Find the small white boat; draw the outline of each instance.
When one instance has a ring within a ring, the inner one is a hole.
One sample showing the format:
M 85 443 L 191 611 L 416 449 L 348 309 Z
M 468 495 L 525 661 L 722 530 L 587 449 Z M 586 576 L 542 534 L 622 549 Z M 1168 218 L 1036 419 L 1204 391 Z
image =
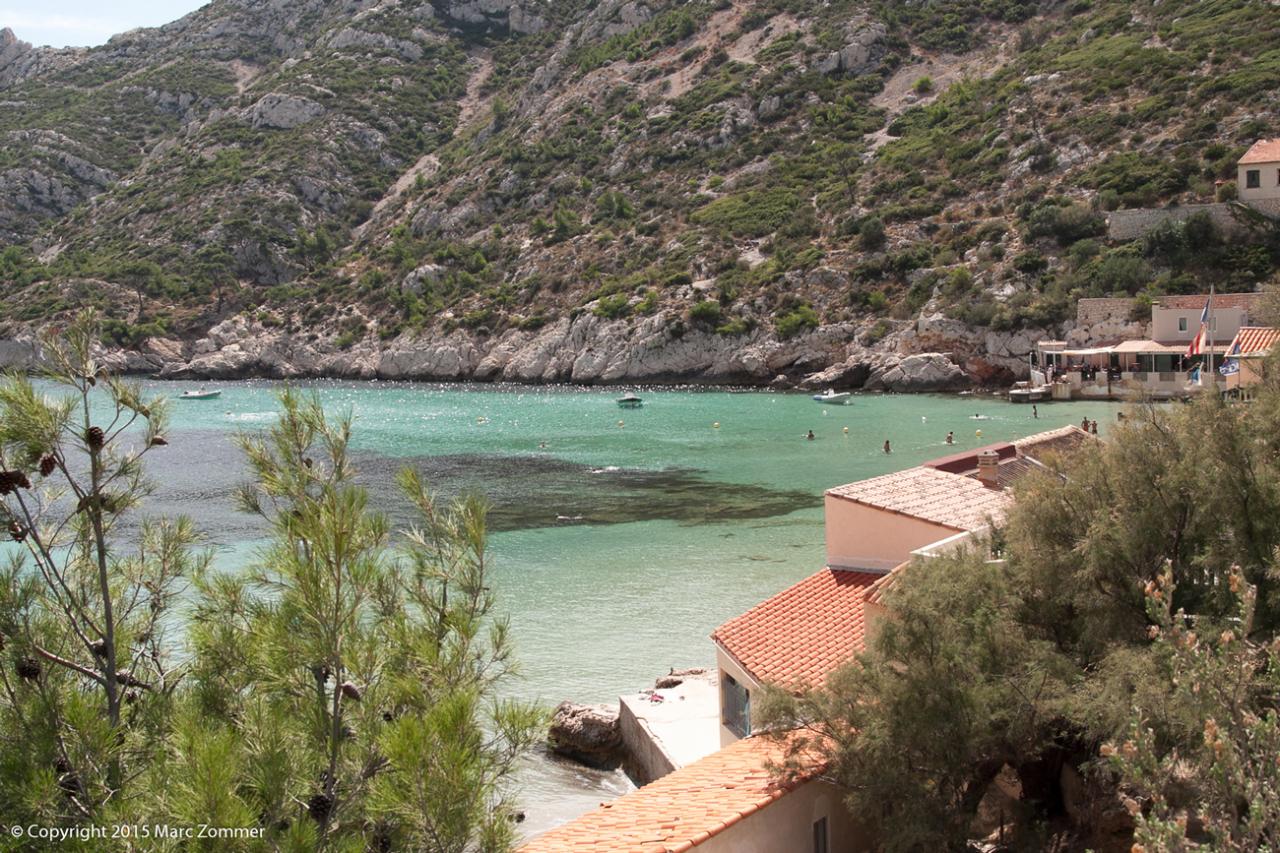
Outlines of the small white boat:
M 617 399 L 618 407 L 630 409 L 639 408 L 643 406 L 643 399 L 632 393 L 629 393 Z
M 852 395 L 848 392 L 836 392 L 832 389 L 828 389 L 824 393 L 812 395 L 812 399 L 816 402 L 835 405 L 845 405 Z
M 201 389 L 197 390 L 191 390 L 183 392 L 179 397 L 181 399 L 202 400 L 207 399 L 213 399 L 219 397 L 221 392 L 220 390 L 212 390 Z
M 1027 382 L 1017 382 L 1008 392 L 1009 402 L 1020 403 L 1038 402 L 1050 399 L 1052 390 L 1047 386 L 1033 386 Z

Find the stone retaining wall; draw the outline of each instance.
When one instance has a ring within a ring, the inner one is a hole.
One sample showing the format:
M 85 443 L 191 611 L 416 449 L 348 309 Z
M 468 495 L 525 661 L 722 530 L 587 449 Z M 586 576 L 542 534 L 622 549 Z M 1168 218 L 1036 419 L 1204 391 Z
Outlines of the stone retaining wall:
M 1132 298 L 1120 298 L 1104 297 L 1102 298 L 1082 298 L 1078 300 L 1076 320 L 1077 327 L 1089 327 L 1100 323 L 1118 321 L 1124 323 L 1128 322 L 1136 301 Z
M 1238 202 L 1181 205 L 1176 207 L 1118 210 L 1107 215 L 1108 238 L 1119 241 L 1137 239 L 1164 222 L 1184 220 L 1198 213 L 1205 213 L 1224 236 L 1228 236 L 1250 232 L 1251 228 L 1246 219 L 1245 204 Z M 1280 200 L 1256 200 L 1247 203 L 1247 207 L 1272 218 L 1280 217 Z

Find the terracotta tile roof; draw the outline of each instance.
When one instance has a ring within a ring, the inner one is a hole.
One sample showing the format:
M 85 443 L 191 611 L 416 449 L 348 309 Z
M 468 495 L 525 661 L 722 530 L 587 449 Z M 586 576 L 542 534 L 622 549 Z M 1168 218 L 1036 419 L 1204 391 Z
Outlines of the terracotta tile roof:
M 1242 355 L 1268 353 L 1280 338 L 1280 329 L 1269 327 L 1246 326 L 1240 328 L 1236 336 L 1228 347 L 1227 352 Z
M 1044 466 L 1035 460 L 1027 457 L 1019 457 L 1008 460 L 1001 460 L 997 468 L 997 488 L 1006 490 L 1023 477 L 1034 471 L 1044 470 Z M 979 479 L 978 472 L 974 471 L 965 475 L 971 478 Z
M 765 807 L 807 780 L 805 776 L 785 784 L 775 783 L 767 767 L 769 762 L 782 762 L 786 742 L 760 736 L 743 739 L 635 791 L 607 803 L 569 823 L 541 835 L 519 849 L 524 853 L 673 853 L 690 850 Z M 815 763 L 812 775 L 820 768 Z
M 826 491 L 828 495 L 927 521 L 959 531 L 970 530 L 986 526 L 988 517 L 1001 518 L 1012 497 L 1000 490 L 988 488 L 970 477 L 925 467 L 916 467 L 837 487 Z
M 1027 456 L 1044 463 L 1051 456 L 1070 454 L 1089 442 L 1097 440 L 1094 436 L 1074 425 L 1064 427 L 1036 434 L 1015 441 L 1014 444 L 1020 456 Z
M 1268 140 L 1264 139 L 1256 141 L 1238 162 L 1243 165 L 1262 163 L 1280 162 L 1280 138 Z
M 1212 302 L 1212 308 L 1235 308 L 1251 311 L 1261 294 L 1253 292 L 1251 293 L 1218 293 L 1213 295 Z M 1193 309 L 1199 310 L 1203 309 L 1209 294 L 1196 294 L 1194 295 L 1183 295 L 1163 296 L 1158 299 L 1157 303 L 1161 308 L 1168 309 L 1188 310 Z
M 710 637 L 757 680 L 798 690 L 806 686 L 820 686 L 831 671 L 848 661 L 865 648 L 864 599 L 868 588 L 881 578 L 881 574 L 825 568 L 723 624 Z
M 896 567 L 881 577 L 867 589 L 864 600 L 866 604 L 878 605 L 883 603 L 885 595 L 896 583 L 902 571 L 910 561 Z

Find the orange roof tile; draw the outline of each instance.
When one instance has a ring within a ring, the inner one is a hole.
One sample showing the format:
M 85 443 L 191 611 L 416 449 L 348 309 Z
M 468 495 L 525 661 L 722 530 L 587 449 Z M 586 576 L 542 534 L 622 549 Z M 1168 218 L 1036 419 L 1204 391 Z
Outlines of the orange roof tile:
M 972 530 L 986 526 L 989 518 L 1001 519 L 1012 497 L 1004 491 L 988 488 L 973 478 L 926 467 L 916 467 L 829 489 L 826 494 L 892 512 L 917 518 L 959 531 Z
M 1251 311 L 1254 307 L 1261 294 L 1256 292 L 1244 293 L 1215 293 L 1212 297 L 1211 309 L 1236 308 Z M 1193 295 L 1178 295 L 1162 296 L 1156 301 L 1160 308 L 1167 309 L 1189 310 L 1191 309 L 1202 310 L 1209 298 L 1209 294 L 1195 294 Z
M 650 784 L 610 802 L 569 823 L 540 835 L 519 849 L 524 853 L 675 853 L 689 850 L 775 801 L 819 771 L 816 762 L 811 773 L 786 783 L 775 782 L 766 765 L 783 760 L 786 742 L 759 736 L 740 740 Z
M 825 568 L 723 624 L 710 637 L 759 682 L 776 684 L 793 689 L 820 686 L 831 671 L 851 659 L 865 647 L 864 600 L 867 590 L 881 578 L 881 574 Z
M 1064 427 L 1036 434 L 1015 441 L 1014 444 L 1020 456 L 1026 456 L 1042 462 L 1048 457 L 1056 455 L 1065 455 L 1074 452 L 1087 442 L 1100 440 L 1074 425 Z
M 1268 140 L 1258 140 L 1241 158 L 1238 162 L 1243 165 L 1262 163 L 1280 162 L 1280 138 Z
M 1228 354 L 1239 355 L 1260 354 L 1269 352 L 1280 338 L 1280 329 L 1269 327 L 1246 326 L 1240 328 L 1227 351 Z

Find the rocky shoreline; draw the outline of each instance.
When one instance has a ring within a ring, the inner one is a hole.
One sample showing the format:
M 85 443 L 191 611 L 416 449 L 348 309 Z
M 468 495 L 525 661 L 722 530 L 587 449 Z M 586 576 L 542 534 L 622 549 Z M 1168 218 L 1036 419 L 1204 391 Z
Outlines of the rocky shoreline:
M 1028 374 L 1028 356 L 1036 341 L 1068 331 L 1036 329 L 1000 332 L 970 327 L 936 313 L 907 321 L 868 320 L 822 326 L 784 340 L 760 330 L 742 335 L 724 335 L 686 324 L 681 317 L 660 313 L 637 320 L 610 320 L 586 312 L 533 330 L 511 329 L 495 334 L 459 326 L 448 331 L 400 335 L 384 341 L 374 333 L 352 343 L 336 335 L 272 327 L 241 315 L 230 317 L 194 339 L 150 338 L 135 348 L 105 348 L 101 360 L 112 371 L 170 379 L 234 380 L 256 378 L 287 379 L 322 378 L 609 385 L 640 384 L 719 384 L 900 392 L 934 392 L 1007 385 Z M 34 332 L 25 330 L 0 339 L 0 367 L 26 369 L 37 366 L 41 357 Z

